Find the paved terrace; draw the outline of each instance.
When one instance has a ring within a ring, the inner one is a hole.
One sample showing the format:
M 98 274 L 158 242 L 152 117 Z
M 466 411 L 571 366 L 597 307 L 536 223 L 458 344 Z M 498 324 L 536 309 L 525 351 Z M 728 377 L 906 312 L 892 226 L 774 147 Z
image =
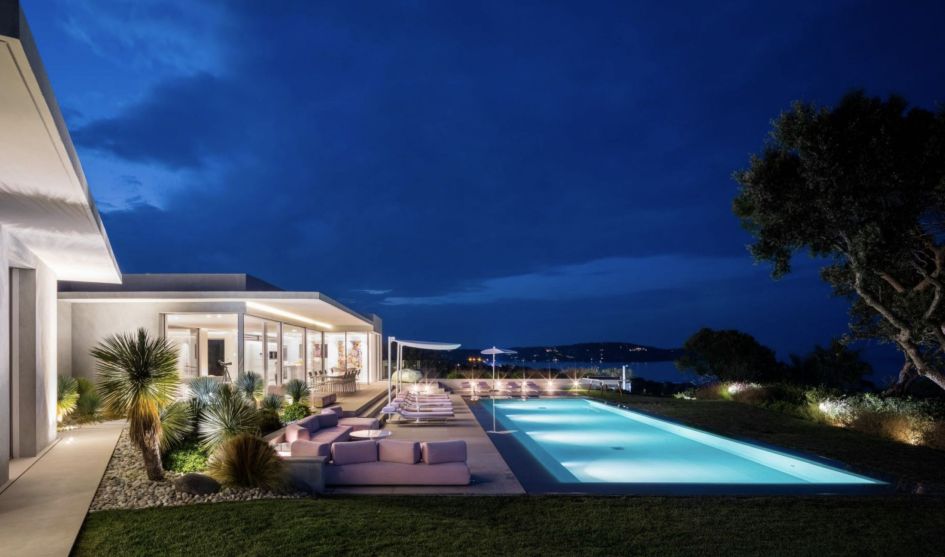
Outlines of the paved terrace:
M 442 495 L 451 494 L 474 495 L 490 495 L 523 494 L 524 490 L 485 432 L 480 426 L 463 399 L 457 395 L 451 395 L 456 416 L 451 421 L 440 424 L 387 423 L 386 428 L 393 432 L 391 439 L 423 441 L 432 441 L 462 439 L 467 442 L 468 462 L 473 479 L 472 484 L 468 486 L 374 486 L 329 488 L 329 493 L 344 494 L 419 494 Z
M 123 420 L 84 426 L 75 430 L 61 432 L 59 442 L 38 458 L 0 494 L 0 555 L 18 556 L 68 556 L 124 426 Z

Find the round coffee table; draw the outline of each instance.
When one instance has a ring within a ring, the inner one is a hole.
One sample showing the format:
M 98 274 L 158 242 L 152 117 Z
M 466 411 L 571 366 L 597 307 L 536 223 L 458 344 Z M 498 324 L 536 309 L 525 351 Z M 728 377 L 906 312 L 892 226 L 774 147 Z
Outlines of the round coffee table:
M 350 437 L 358 439 L 381 439 L 389 437 L 392 435 L 392 431 L 384 429 L 369 429 L 365 430 L 354 431 L 350 433 Z

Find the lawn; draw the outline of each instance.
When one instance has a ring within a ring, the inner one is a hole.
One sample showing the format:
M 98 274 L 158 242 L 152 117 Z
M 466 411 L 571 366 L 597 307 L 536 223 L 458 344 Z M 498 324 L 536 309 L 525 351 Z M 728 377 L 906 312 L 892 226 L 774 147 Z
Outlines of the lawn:
M 941 533 L 945 528 L 945 509 L 940 499 L 924 497 L 842 498 L 600 498 L 540 496 L 500 497 L 426 497 L 340 497 L 306 500 L 279 500 L 130 511 L 104 511 L 89 516 L 74 551 L 74 555 L 325 555 L 392 556 L 497 555 L 614 555 L 619 554 L 688 555 L 925 555 L 940 554 Z
M 320 555 L 607 555 L 622 554 L 907 555 L 941 554 L 940 539 L 945 527 L 945 498 L 939 495 L 896 494 L 870 497 L 574 497 L 552 496 L 491 497 L 326 497 L 318 499 L 229 503 L 137 511 L 107 511 L 89 515 L 75 549 L 75 555 Z M 840 460 L 863 472 L 898 478 L 910 488 L 919 482 L 935 493 L 945 482 L 945 452 L 907 445 L 806 421 L 760 408 L 727 401 L 688 401 L 663 398 L 635 397 L 625 401 L 633 407 L 733 437 L 750 439 Z

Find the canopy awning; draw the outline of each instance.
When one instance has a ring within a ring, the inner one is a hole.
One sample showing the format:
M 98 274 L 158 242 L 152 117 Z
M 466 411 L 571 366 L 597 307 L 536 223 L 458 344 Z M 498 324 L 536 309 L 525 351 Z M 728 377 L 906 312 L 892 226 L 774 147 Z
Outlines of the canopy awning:
M 445 351 L 458 349 L 462 344 L 454 343 L 433 342 L 427 341 L 410 341 L 397 339 L 393 342 L 397 342 L 401 346 L 429 350 L 436 350 Z
M 505 349 L 494 347 L 487 349 L 481 351 L 481 354 L 487 355 L 508 354 L 517 354 L 517 352 L 513 350 Z

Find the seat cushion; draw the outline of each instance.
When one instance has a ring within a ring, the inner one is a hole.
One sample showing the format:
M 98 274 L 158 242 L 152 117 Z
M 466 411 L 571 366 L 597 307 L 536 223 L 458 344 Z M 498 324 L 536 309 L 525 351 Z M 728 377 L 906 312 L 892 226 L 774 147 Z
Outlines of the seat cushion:
M 417 464 L 420 460 L 421 454 L 419 442 L 387 439 L 383 439 L 378 442 L 379 461 L 409 464 Z
M 343 408 L 339 405 L 335 405 L 322 409 L 321 414 L 333 413 L 337 415 L 339 419 L 343 417 Z
M 465 463 L 467 458 L 467 451 L 466 442 L 462 440 L 454 440 L 452 441 L 426 442 L 421 444 L 422 459 L 428 465 L 456 462 L 461 462 Z
M 290 444 L 290 455 L 294 457 L 311 457 L 315 456 L 326 457 L 326 458 L 330 456 L 330 443 L 324 443 L 300 440 Z
M 358 441 L 341 443 L 334 443 L 331 448 L 332 460 L 336 465 L 357 464 L 371 462 L 376 462 L 378 458 L 378 451 L 377 444 L 371 440 Z
M 317 415 L 310 415 L 296 422 L 296 424 L 307 429 L 311 432 L 317 431 L 320 427 L 320 423 Z
M 351 428 L 347 426 L 338 426 L 334 427 L 321 429 L 311 434 L 310 439 L 311 441 L 331 443 L 348 441 L 350 437 Z
M 308 441 L 310 438 L 310 431 L 307 429 L 297 424 L 291 424 L 285 427 L 285 442 L 290 443 L 300 440 Z
M 339 416 L 333 412 L 328 412 L 326 413 L 322 413 L 317 415 L 317 419 L 319 424 L 319 428 L 329 428 L 334 427 L 338 425 Z

